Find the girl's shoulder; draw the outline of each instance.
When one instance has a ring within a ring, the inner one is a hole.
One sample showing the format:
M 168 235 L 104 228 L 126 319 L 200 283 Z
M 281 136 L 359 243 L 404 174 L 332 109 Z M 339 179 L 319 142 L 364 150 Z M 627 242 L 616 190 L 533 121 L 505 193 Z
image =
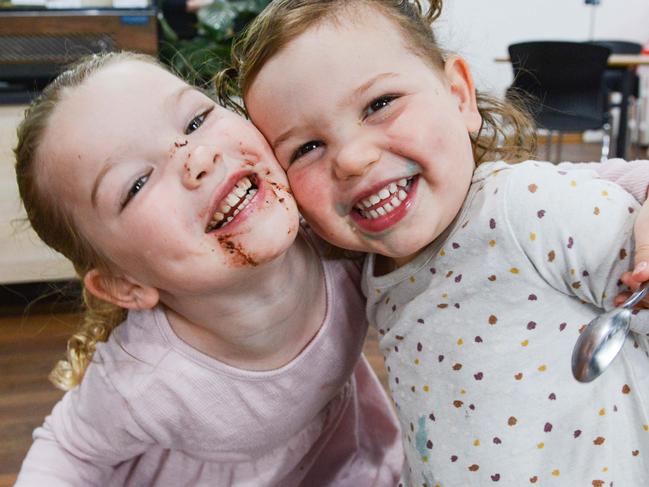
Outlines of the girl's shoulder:
M 602 205 L 610 204 L 599 200 L 609 200 L 614 197 L 616 204 L 627 207 L 636 205 L 634 198 L 613 182 L 601 178 L 596 166 L 586 164 L 558 165 L 546 162 L 530 160 L 514 164 L 510 164 L 500 161 L 483 164 L 476 169 L 472 183 L 471 196 L 468 200 L 472 214 L 495 220 L 514 221 L 525 220 L 532 217 L 547 221 L 545 215 L 565 216 L 566 212 L 580 213 L 584 204 L 591 204 L 601 211 Z
M 492 180 L 496 178 L 503 178 L 524 177 L 528 175 L 538 175 L 539 177 L 554 178 L 560 178 L 570 174 L 576 174 L 580 178 L 592 179 L 598 177 L 597 165 L 592 163 L 562 163 L 558 165 L 551 162 L 534 160 L 527 160 L 516 163 L 510 163 L 503 161 L 497 161 L 484 163 L 477 167 L 473 175 L 472 183 L 478 183 Z
M 115 328 L 106 342 L 98 343 L 90 368 L 96 368 L 112 382 L 117 390 L 125 396 L 134 394 L 136 390 L 146 389 L 145 381 L 138 383 L 138 387 L 134 387 L 133 377 L 154 377 L 156 367 L 168 358 L 172 349 L 164 324 L 165 320 L 164 311 L 159 307 L 151 309 L 130 311 L 125 321 Z

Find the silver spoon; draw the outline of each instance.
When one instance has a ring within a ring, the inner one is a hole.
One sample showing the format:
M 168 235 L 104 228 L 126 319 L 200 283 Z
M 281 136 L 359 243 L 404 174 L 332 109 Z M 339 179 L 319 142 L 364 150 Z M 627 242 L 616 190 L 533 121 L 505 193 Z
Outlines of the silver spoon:
M 629 332 L 632 309 L 636 304 L 642 300 L 649 290 L 649 281 L 646 281 L 620 306 L 597 317 L 590 322 L 587 327 L 580 335 L 573 350 L 572 359 L 572 371 L 575 378 L 581 382 L 590 382 L 599 376 L 613 361 L 621 349 Z

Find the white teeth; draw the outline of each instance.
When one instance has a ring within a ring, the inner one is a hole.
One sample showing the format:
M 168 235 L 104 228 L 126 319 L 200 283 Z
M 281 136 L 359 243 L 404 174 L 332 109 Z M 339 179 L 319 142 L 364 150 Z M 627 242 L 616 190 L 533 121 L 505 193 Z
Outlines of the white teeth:
M 365 219 L 373 219 L 384 216 L 393 211 L 402 204 L 402 203 L 408 196 L 406 189 L 409 183 L 409 179 L 403 178 L 396 182 L 392 182 L 385 187 L 381 189 L 376 193 L 358 202 L 355 207 Z M 371 211 L 367 209 L 374 207 Z M 383 203 L 379 206 L 376 206 L 380 203 Z
M 231 193 L 226 197 L 226 199 L 225 200 L 228 205 L 233 206 L 237 204 L 240 198 L 240 195 L 238 198 L 235 194 Z
M 257 192 L 256 188 L 251 189 L 252 183 L 247 176 L 238 181 L 235 185 L 231 192 L 223 199 L 217 210 L 214 214 L 208 228 L 214 228 L 221 223 L 221 228 L 228 224 L 246 206 Z M 237 207 L 228 218 L 223 221 L 226 215 L 231 212 L 233 207 Z

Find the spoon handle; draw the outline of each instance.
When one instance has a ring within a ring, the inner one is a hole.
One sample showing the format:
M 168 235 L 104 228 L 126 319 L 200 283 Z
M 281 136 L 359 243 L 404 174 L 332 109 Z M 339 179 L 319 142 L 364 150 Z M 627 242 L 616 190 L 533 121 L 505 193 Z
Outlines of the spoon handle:
M 631 295 L 621 306 L 623 308 L 631 308 L 643 299 L 649 290 L 649 281 L 645 281 L 638 289 L 638 290 Z

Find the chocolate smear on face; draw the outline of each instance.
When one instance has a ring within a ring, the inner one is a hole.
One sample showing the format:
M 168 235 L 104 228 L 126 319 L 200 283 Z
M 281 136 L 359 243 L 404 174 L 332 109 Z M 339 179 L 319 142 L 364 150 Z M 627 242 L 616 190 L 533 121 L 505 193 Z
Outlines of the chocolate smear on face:
M 169 157 L 170 159 L 174 157 L 178 149 L 184 147 L 188 144 L 188 140 L 185 140 L 181 142 L 177 141 L 174 142 L 172 147 L 169 152 Z
M 225 251 L 231 258 L 231 263 L 239 267 L 246 266 L 246 265 L 255 267 L 259 264 L 249 255 L 245 251 L 240 244 L 236 243 L 231 240 L 233 234 L 226 234 L 218 237 L 218 242 Z
M 286 193 L 290 195 L 292 194 L 291 190 L 288 186 L 278 183 L 274 182 L 270 182 L 271 186 L 285 192 Z

